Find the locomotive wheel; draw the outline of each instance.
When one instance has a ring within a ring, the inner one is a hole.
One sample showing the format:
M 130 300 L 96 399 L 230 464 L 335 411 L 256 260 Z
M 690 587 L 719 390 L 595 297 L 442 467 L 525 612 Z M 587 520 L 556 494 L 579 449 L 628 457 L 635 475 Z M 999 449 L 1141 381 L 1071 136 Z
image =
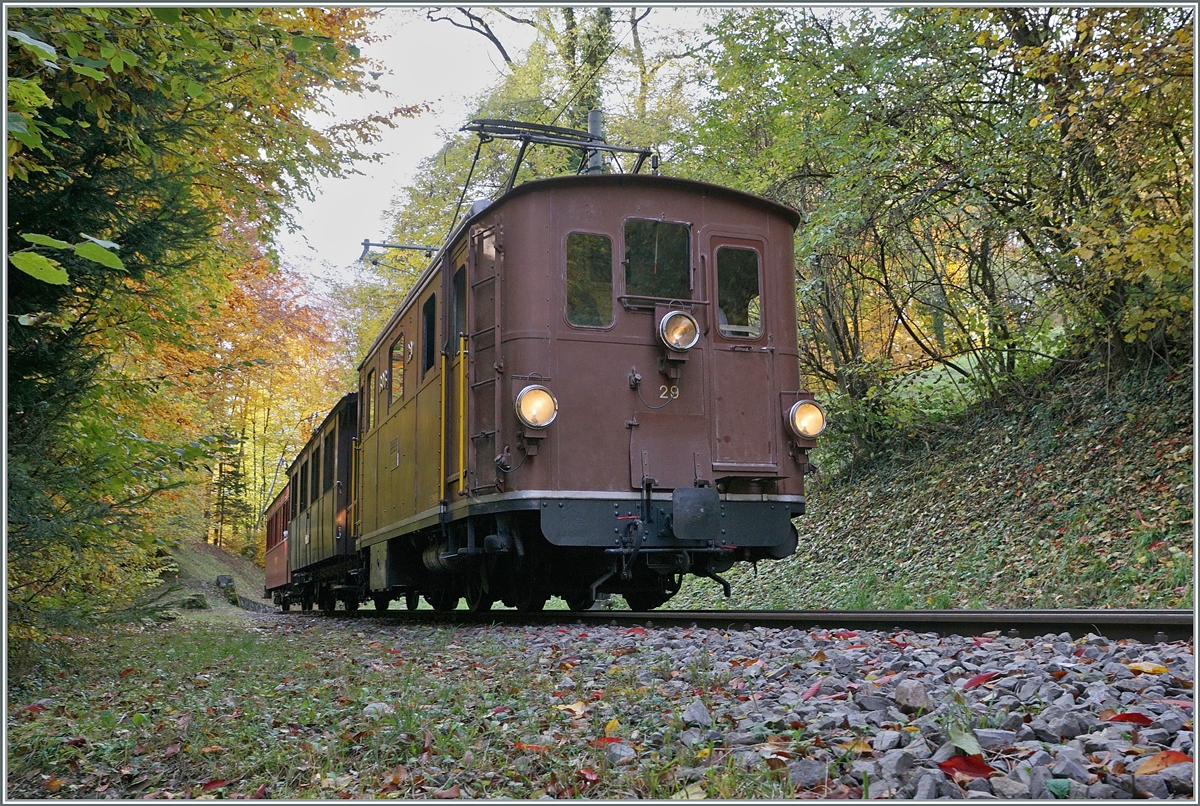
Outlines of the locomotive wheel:
M 336 609 L 336 598 L 330 593 L 321 593 L 318 604 L 321 611 L 327 613 L 333 613 Z
M 543 610 L 548 599 L 547 595 L 538 591 L 530 579 L 523 575 L 517 578 L 515 594 L 512 601 L 517 610 L 521 612 L 538 612 Z
M 411 611 L 417 610 L 419 606 L 420 595 L 417 591 L 411 590 L 405 593 L 405 604 L 407 609 Z
M 305 595 L 301 597 L 300 608 L 303 611 L 308 611 L 314 608 L 314 599 L 309 595 Z
M 374 607 L 378 611 L 384 611 L 388 610 L 391 601 L 391 597 L 384 595 L 378 595 L 373 598 Z
M 478 572 L 469 573 L 465 588 L 465 593 L 468 609 L 472 612 L 482 612 L 490 610 L 494 601 L 494 596 L 489 592 L 484 592 L 482 574 Z
M 289 611 L 291 604 L 288 600 L 281 603 L 280 608 L 283 613 Z
M 592 595 L 590 589 L 584 589 L 568 595 L 564 597 L 568 607 L 572 611 L 577 612 L 587 610 L 594 605 L 595 599 Z
M 350 599 L 344 600 L 345 610 L 348 612 L 356 612 L 359 608 L 359 602 L 357 598 Z
M 460 597 L 452 585 L 448 584 L 435 589 L 434 591 L 425 594 L 425 599 L 433 609 L 442 612 L 447 612 L 455 610 L 457 608 Z

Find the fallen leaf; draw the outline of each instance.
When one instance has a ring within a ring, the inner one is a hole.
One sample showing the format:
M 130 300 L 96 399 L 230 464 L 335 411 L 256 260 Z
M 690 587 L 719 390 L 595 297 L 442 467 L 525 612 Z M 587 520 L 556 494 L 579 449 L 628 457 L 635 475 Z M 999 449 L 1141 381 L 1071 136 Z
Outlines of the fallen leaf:
M 672 795 L 672 799 L 707 799 L 707 794 L 706 789 L 703 783 L 693 783 L 688 786 L 676 794 Z
M 599 774 L 593 769 L 589 767 L 578 770 L 577 775 L 589 784 L 593 784 L 599 781 Z
M 963 686 L 964 691 L 970 690 L 990 680 L 1000 673 L 997 671 L 987 671 L 974 676 L 967 681 Z
M 137 673 L 139 670 L 131 667 L 123 670 L 119 673 L 119 678 L 124 678 L 131 674 Z
M 213 779 L 203 784 L 201 788 L 202 791 L 207 792 L 224 787 L 228 783 L 226 779 L 221 779 Z
M 55 777 L 51 777 L 43 783 L 45 789 L 51 793 L 57 793 L 66 782 L 67 781 Z
M 696 758 L 706 758 L 711 755 L 712 749 L 711 747 L 706 747 L 699 750 L 696 754 Z
M 960 725 L 952 725 L 948 731 L 950 740 L 952 744 L 962 750 L 969 756 L 977 756 L 982 757 L 982 750 L 972 730 Z
M 1136 724 L 1140 726 L 1146 727 L 1152 724 L 1153 720 L 1144 714 L 1137 712 L 1126 712 L 1128 713 L 1118 714 L 1110 717 L 1105 721 L 1116 722 L 1123 722 Z
M 1165 666 L 1150 662 L 1136 662 L 1129 664 L 1128 668 L 1132 671 L 1140 673 L 1153 674 L 1165 674 L 1170 670 Z
M 618 719 L 614 718 L 605 723 L 604 732 L 606 737 L 610 737 L 615 736 L 620 727 Z
M 1066 799 L 1070 797 L 1070 779 L 1061 778 L 1063 779 L 1048 779 L 1045 783 L 1047 788 L 1053 795 L 1057 799 Z
M 206 754 L 212 754 L 224 752 L 225 748 L 221 746 L 217 745 L 210 746 L 201 748 L 201 753 Z
M 1160 772 L 1168 767 L 1176 764 L 1193 762 L 1193 758 L 1181 752 L 1172 750 L 1165 750 L 1151 756 L 1135 770 L 1135 775 L 1148 775 Z
M 858 738 L 854 740 L 845 742 L 837 745 L 838 748 L 848 752 L 854 752 L 860 755 L 871 753 L 873 749 L 871 745 L 862 738 Z
M 254 799 L 265 799 L 267 791 L 267 785 L 264 783 L 257 788 L 251 797 Z
M 618 737 L 612 737 L 607 736 L 603 737 L 598 737 L 589 741 L 590 746 L 600 747 L 612 744 L 622 743 L 622 739 Z
M 438 790 L 432 793 L 432 797 L 439 799 L 455 799 L 461 797 L 461 790 L 459 785 L 455 783 L 455 785 L 446 789 Z
M 543 745 L 527 744 L 520 742 L 515 742 L 514 746 L 516 749 L 525 751 L 542 752 L 548 748 Z
M 634 626 L 628 629 L 625 633 L 627 635 L 647 635 L 647 631 L 643 628 Z
M 64 746 L 77 747 L 86 745 L 87 741 L 85 737 L 72 737 L 63 740 Z
M 552 708 L 566 712 L 575 717 L 579 717 L 586 713 L 589 707 L 584 701 L 577 701 L 567 705 L 556 705 Z
M 180 752 L 182 744 L 177 742 L 170 745 L 164 750 L 163 757 L 168 758 L 172 757 Z
M 810 699 L 819 692 L 823 681 L 818 680 L 818 681 L 814 683 L 801 694 L 801 700 L 806 701 Z
M 955 756 L 945 761 L 938 763 L 939 768 L 946 774 L 952 776 L 959 774 L 969 779 L 974 778 L 984 778 L 988 777 L 997 771 L 985 762 L 981 754 L 976 755 Z
M 859 633 L 856 631 L 840 630 L 834 633 L 834 636 L 840 639 L 844 640 L 858 637 Z

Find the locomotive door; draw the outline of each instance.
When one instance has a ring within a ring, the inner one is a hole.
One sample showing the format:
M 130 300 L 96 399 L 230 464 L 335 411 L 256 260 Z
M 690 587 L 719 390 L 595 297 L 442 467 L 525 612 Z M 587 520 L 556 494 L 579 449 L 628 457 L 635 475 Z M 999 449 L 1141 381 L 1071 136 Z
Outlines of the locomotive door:
M 500 354 L 500 326 L 502 243 L 498 225 L 473 232 L 470 243 L 468 323 L 469 327 L 469 432 L 468 481 L 467 490 L 470 495 L 499 491 L 499 483 L 496 465 L 500 396 L 499 381 L 502 372 L 503 360 Z
M 764 475 L 776 475 L 778 471 L 778 395 L 774 393 L 773 362 L 774 347 L 769 318 L 764 314 L 762 297 L 765 245 L 761 240 L 715 236 L 710 239 L 706 255 L 711 268 L 710 287 L 715 290 L 715 303 L 711 307 L 714 334 L 712 357 L 714 416 L 713 469 L 717 477 L 724 471 L 760 472 Z

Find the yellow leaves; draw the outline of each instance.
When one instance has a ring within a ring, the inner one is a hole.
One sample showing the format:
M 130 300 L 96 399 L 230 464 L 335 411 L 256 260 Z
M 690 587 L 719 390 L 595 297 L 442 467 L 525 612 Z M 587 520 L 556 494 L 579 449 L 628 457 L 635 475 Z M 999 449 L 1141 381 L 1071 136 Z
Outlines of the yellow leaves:
M 1160 664 L 1149 662 L 1137 662 L 1129 664 L 1128 668 L 1135 673 L 1156 674 L 1163 674 L 1168 673 L 1169 669 L 1167 667 Z
M 690 785 L 676 794 L 672 795 L 672 799 L 707 799 L 707 793 L 706 788 L 703 783 L 696 782 Z
M 611 737 L 616 736 L 620 726 L 618 719 L 614 718 L 605 723 L 604 734 L 607 737 Z
M 1148 775 L 1160 772 L 1168 767 L 1176 764 L 1193 762 L 1193 758 L 1177 751 L 1165 750 L 1150 757 L 1134 771 L 1136 775 Z
M 696 752 L 696 759 L 702 759 L 707 758 L 711 755 L 712 749 L 711 747 L 706 747 Z
M 577 701 L 570 704 L 552 706 L 556 709 L 567 713 L 572 717 L 577 718 L 582 716 L 589 710 L 589 706 L 584 701 Z

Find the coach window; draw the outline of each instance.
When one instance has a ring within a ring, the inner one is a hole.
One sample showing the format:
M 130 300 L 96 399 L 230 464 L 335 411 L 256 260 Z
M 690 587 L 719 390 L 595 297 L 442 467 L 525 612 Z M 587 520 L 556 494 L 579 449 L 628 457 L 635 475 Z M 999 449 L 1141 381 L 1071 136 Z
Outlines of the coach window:
M 437 352 L 436 345 L 436 294 L 431 294 L 422 307 L 422 377 L 434 365 Z
M 717 310 L 719 330 L 722 336 L 733 338 L 758 338 L 761 334 L 761 319 L 759 277 L 759 256 L 755 250 L 745 248 L 721 247 L 716 252 L 717 282 Z
M 689 225 L 653 220 L 629 219 L 625 225 L 625 293 L 629 295 L 680 300 L 690 298 Z
M 323 490 L 327 492 L 333 487 L 335 478 L 336 448 L 336 430 L 331 430 L 325 438 L 324 449 Z
M 404 373 L 404 334 L 402 331 L 393 343 L 390 350 L 390 373 L 389 406 L 403 398 Z
M 454 330 L 451 336 L 451 355 L 459 355 L 459 333 L 466 333 L 466 274 L 465 265 L 459 268 L 453 277 L 453 313 L 451 320 L 454 324 Z
M 311 499 L 314 504 L 321 495 L 321 447 L 319 442 L 314 448 L 312 456 L 312 486 Z
M 294 520 L 298 516 L 299 490 L 299 473 L 292 474 L 291 485 L 292 491 L 296 494 L 289 494 L 289 500 L 290 520 Z
M 609 237 L 602 235 L 576 232 L 568 234 L 566 254 L 567 301 L 567 319 L 570 324 L 580 326 L 607 327 L 613 323 L 613 288 L 612 245 Z
M 364 433 L 368 433 L 372 430 L 374 423 L 374 412 L 372 402 L 375 390 L 375 369 L 368 371 L 365 393 L 363 397 L 365 428 Z
M 306 460 L 301 466 L 299 484 L 301 498 L 298 511 L 302 512 L 308 508 L 309 474 L 309 464 Z

